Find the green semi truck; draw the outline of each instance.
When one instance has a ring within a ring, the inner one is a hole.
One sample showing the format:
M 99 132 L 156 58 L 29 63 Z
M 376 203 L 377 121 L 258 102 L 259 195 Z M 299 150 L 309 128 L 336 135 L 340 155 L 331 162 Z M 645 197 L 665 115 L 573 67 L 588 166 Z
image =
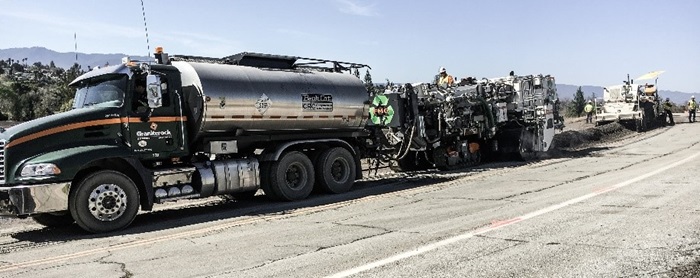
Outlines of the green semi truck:
M 360 175 L 360 147 L 367 134 L 364 129 L 368 117 L 368 93 L 363 83 L 345 70 L 366 65 L 316 59 L 252 53 L 243 53 L 223 58 L 210 58 L 186 56 L 171 57 L 159 50 L 156 63 L 140 63 L 125 59 L 122 64 L 93 70 L 79 77 L 70 84 L 76 91 L 73 110 L 16 125 L 0 132 L 0 215 L 30 217 L 47 226 L 69 225 L 75 222 L 89 232 L 106 232 L 125 228 L 133 221 L 139 209 L 150 210 L 154 204 L 184 198 L 199 198 L 217 195 L 231 195 L 236 198 L 250 198 L 262 187 L 268 196 L 278 200 L 297 200 L 306 198 L 315 186 L 329 192 L 346 192 Z

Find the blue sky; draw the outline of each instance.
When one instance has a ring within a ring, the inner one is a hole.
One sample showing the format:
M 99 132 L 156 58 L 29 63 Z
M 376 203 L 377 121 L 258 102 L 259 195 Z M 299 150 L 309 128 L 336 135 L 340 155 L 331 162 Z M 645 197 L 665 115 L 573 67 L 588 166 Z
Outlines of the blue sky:
M 558 83 L 605 86 L 619 83 L 629 74 L 634 78 L 653 70 L 667 70 L 659 79 L 660 89 L 700 93 L 700 0 L 622 0 L 558 1 L 539 0 L 464 1 L 332 0 L 186 1 L 144 0 L 151 48 L 162 45 L 168 53 L 220 57 L 246 51 L 330 59 L 369 64 L 375 83 L 387 78 L 395 82 L 411 82 L 430 81 L 441 65 L 455 76 L 493 77 L 506 75 L 511 69 L 522 75 L 541 73 L 555 75 Z M 77 33 L 78 51 L 86 53 L 124 53 L 132 55 L 146 55 L 147 48 L 140 0 L 104 1 L 50 1 L 46 0 L 18 1 L 0 0 L 0 48 L 42 46 L 61 52 L 73 52 L 73 34 Z

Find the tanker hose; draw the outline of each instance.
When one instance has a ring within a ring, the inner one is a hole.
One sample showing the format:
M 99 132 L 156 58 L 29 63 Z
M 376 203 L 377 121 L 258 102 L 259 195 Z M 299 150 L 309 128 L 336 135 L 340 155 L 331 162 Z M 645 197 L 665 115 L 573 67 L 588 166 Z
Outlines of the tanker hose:
M 405 150 L 404 150 L 402 155 L 399 157 L 394 160 L 398 160 L 402 159 L 409 153 L 413 137 L 414 136 L 416 127 L 414 126 L 416 125 L 415 123 L 411 130 L 411 134 L 408 138 L 408 143 Z M 401 149 L 402 148 L 398 149 L 401 150 Z M 402 151 L 398 152 L 401 153 L 401 152 Z M 405 144 L 405 141 L 404 142 Z
M 479 99 L 486 114 L 489 126 L 488 127 L 489 129 L 495 126 L 495 122 L 493 113 L 493 109 L 487 104 L 484 98 L 479 98 Z

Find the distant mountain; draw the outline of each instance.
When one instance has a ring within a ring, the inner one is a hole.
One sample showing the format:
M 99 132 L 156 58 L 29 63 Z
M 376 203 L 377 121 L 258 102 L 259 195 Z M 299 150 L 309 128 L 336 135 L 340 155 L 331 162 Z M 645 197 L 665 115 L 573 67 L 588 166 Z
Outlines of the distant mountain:
M 27 64 L 32 64 L 39 61 L 43 64 L 49 64 L 52 60 L 56 66 L 64 68 L 70 68 L 76 61 L 76 52 L 70 52 L 64 53 L 55 51 L 42 47 L 31 47 L 29 48 L 20 48 L 0 49 L 0 59 L 6 60 L 10 58 L 14 60 L 20 60 L 27 58 Z M 88 67 L 103 66 L 106 64 L 112 65 L 121 63 L 123 57 L 130 56 L 132 60 L 149 60 L 149 57 L 139 56 L 132 56 L 124 54 L 93 54 L 77 53 L 77 63 L 83 67 L 86 71 Z
M 679 104 L 683 104 L 689 100 L 693 94 L 684 92 L 664 90 L 659 90 L 659 93 L 662 98 L 668 98 L 674 103 Z M 577 85 L 557 84 L 557 92 L 560 99 L 573 99 L 576 92 L 579 86 Z M 594 94 L 598 99 L 602 99 L 604 87 L 600 86 L 595 86 L 585 85 L 580 87 L 584 93 L 584 97 L 587 99 L 591 98 Z

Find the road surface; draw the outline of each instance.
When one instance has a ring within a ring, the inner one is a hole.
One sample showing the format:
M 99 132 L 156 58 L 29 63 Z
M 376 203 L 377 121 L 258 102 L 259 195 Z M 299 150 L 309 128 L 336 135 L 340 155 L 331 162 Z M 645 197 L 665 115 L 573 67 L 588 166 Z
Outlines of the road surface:
M 59 229 L 44 229 L 28 220 L 5 221 L 0 231 L 0 277 L 553 277 L 698 276 L 700 254 L 700 184 L 697 180 L 700 156 L 700 124 L 681 124 L 568 153 L 564 156 L 536 162 L 499 162 L 466 171 L 416 173 L 360 182 L 352 192 L 339 195 L 316 195 L 305 201 L 290 203 L 270 203 L 261 196 L 250 202 L 225 202 L 212 199 L 195 202 L 166 204 L 153 212 L 140 214 L 128 230 L 104 235 L 85 234 L 76 226 Z

